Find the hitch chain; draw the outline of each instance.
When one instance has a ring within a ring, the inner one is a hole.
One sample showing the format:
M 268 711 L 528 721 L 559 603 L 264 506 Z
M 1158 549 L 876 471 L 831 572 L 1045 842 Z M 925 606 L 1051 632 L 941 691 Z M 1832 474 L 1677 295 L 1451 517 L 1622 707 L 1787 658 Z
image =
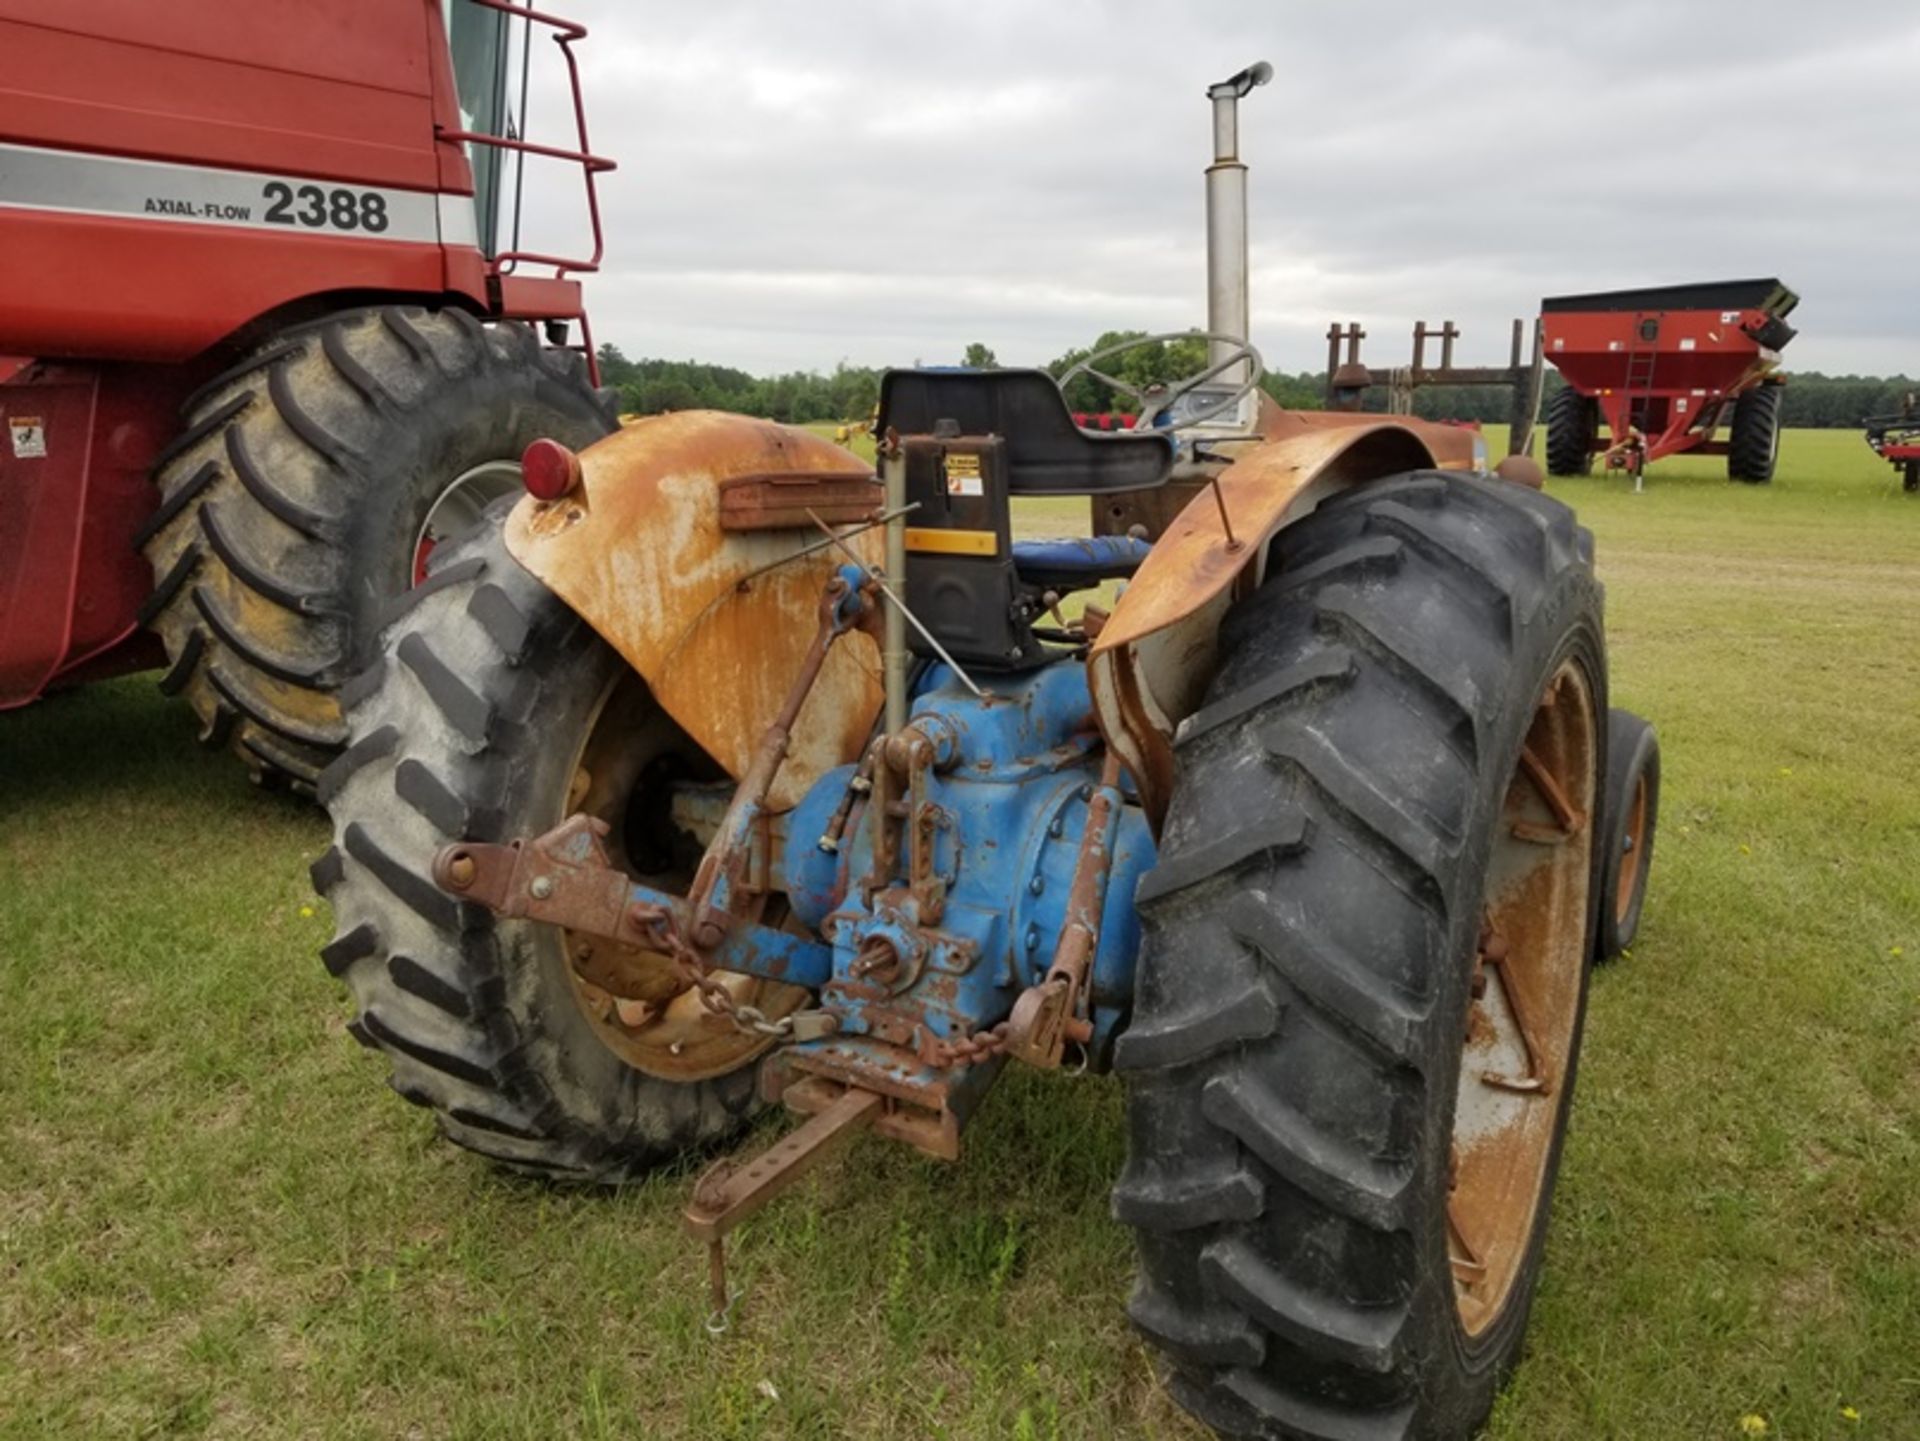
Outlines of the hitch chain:
M 1011 1021 L 1003 1021 L 990 1028 L 955 1040 L 930 1040 L 922 1047 L 922 1059 L 936 1068 L 945 1069 L 958 1065 L 972 1065 L 1007 1050 Z
M 678 978 L 699 993 L 701 1004 L 709 1013 L 727 1018 L 741 1032 L 774 1039 L 816 1039 L 837 1029 L 834 1018 L 824 1012 L 802 1010 L 773 1021 L 758 1007 L 738 1001 L 726 985 L 715 976 L 710 962 L 681 935 L 668 908 L 636 900 L 628 906 L 629 917 L 646 931 L 652 943 L 669 959 Z

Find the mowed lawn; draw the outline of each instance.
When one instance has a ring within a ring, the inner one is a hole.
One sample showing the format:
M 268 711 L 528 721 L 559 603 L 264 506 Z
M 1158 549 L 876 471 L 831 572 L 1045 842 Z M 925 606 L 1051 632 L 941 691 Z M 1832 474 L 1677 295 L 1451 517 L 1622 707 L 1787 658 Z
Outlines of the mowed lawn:
M 187 716 L 139 677 L 0 717 L 0 1429 L 5 1437 L 1193 1437 L 1122 1318 L 1133 1258 L 1106 1200 L 1125 1148 L 1120 1083 L 1009 1071 L 951 1168 L 869 1140 L 743 1230 L 735 1256 L 749 1290 L 737 1330 L 719 1343 L 704 1334 L 704 1262 L 677 1229 L 692 1166 L 621 1194 L 565 1192 L 509 1178 L 436 1140 L 430 1119 L 384 1089 L 384 1064 L 345 1035 L 346 1001 L 315 958 L 331 927 L 305 879 L 327 829 L 312 809 L 250 788 L 234 763 L 196 748 Z M 1654 888 L 1632 957 L 1599 974 L 1545 1279 L 1524 1364 L 1491 1429 L 1496 1438 L 1920 1437 L 1920 508 L 1850 432 L 1790 434 L 1773 487 L 1729 486 L 1713 461 L 1663 463 L 1638 496 L 1618 477 L 1553 483 L 1594 529 L 1609 602 L 1616 700 L 1656 719 L 1665 745 L 1665 795 Z

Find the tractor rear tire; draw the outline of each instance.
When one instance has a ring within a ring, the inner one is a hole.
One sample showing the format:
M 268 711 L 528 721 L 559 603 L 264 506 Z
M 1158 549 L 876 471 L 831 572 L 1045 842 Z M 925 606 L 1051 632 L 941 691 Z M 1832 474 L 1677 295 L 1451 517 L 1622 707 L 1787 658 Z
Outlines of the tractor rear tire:
M 1180 727 L 1174 788 L 1157 864 L 1136 893 L 1145 932 L 1132 1019 L 1115 1056 L 1129 1089 L 1129 1160 L 1114 1193 L 1114 1214 L 1135 1229 L 1141 1269 L 1128 1313 L 1167 1361 L 1174 1397 L 1224 1435 L 1338 1440 L 1466 1437 L 1479 1426 L 1518 1354 L 1534 1287 L 1578 1051 L 1600 868 L 1590 828 L 1541 845 L 1546 791 L 1529 791 L 1521 753 L 1549 757 L 1576 811 L 1597 799 L 1606 681 L 1599 588 L 1571 512 L 1554 499 L 1492 479 L 1416 472 L 1347 492 L 1279 534 L 1268 580 L 1230 613 L 1221 633 L 1221 664 L 1202 709 Z M 1528 960 L 1553 1057 L 1549 1089 L 1524 1099 L 1486 1091 L 1476 1046 L 1491 946 L 1534 864 L 1552 866 L 1547 918 L 1501 953 L 1516 965 L 1527 935 L 1546 937 Z M 1456 1129 L 1509 1099 L 1520 1109 L 1533 1169 L 1511 1164 L 1527 1190 L 1481 1235 L 1482 1279 L 1456 1281 L 1454 1201 L 1501 1175 L 1480 1131 Z
M 489 501 L 516 484 L 519 458 L 530 441 L 547 435 L 579 448 L 612 431 L 618 417 L 589 384 L 582 356 L 545 347 L 525 324 L 484 324 L 462 311 L 391 307 L 342 313 L 285 331 L 200 389 L 182 408 L 188 425 L 155 462 L 160 502 L 140 540 L 156 576 L 142 619 L 162 638 L 169 661 L 162 690 L 186 695 L 201 722 L 204 743 L 237 752 L 258 780 L 285 780 L 309 790 L 346 739 L 336 692 L 372 659 L 375 637 L 392 603 L 411 586 L 443 516 L 469 525 Z
M 609 819 L 614 857 L 647 874 L 669 870 L 667 859 L 633 865 L 630 853 L 661 844 L 666 808 L 642 803 L 633 780 L 692 753 L 678 773 L 715 776 L 614 650 L 507 553 L 498 515 L 443 554 L 384 634 L 380 661 L 343 692 L 351 743 L 324 773 L 318 791 L 334 822 L 333 846 L 311 868 L 314 886 L 333 908 L 336 932 L 321 958 L 357 1002 L 351 1035 L 390 1061 L 390 1084 L 404 1099 L 434 1111 L 447 1138 L 515 1169 L 565 1181 L 614 1184 L 734 1133 L 758 1108 L 754 1062 L 771 1042 L 743 1034 L 699 1010 L 697 994 L 668 985 L 675 1031 L 649 1033 L 662 1043 L 683 1035 L 692 1043 L 670 1057 L 664 1044 L 649 1053 L 687 1073 L 678 1079 L 643 1070 L 608 1037 L 621 1034 L 602 996 L 597 1011 L 569 962 L 577 940 L 554 926 L 500 917 L 438 889 L 429 872 L 438 850 L 457 840 L 504 841 L 549 830 L 577 808 Z M 611 733 L 617 750 L 588 752 L 589 739 Z
M 1740 394 L 1736 399 L 1729 432 L 1727 465 L 1730 479 L 1751 484 L 1768 483 L 1774 478 L 1780 444 L 1779 410 L 1784 387 L 1776 385 L 1761 385 Z
M 1569 385 L 1555 392 L 1547 404 L 1547 464 L 1549 473 L 1558 477 L 1591 474 L 1599 420 L 1597 400 L 1590 396 L 1584 395 Z
M 1600 836 L 1604 856 L 1602 890 L 1595 947 L 1596 963 L 1614 960 L 1634 943 L 1644 903 L 1657 833 L 1660 786 L 1660 754 L 1657 736 L 1651 723 L 1631 712 L 1616 707 L 1609 713 L 1606 797 Z

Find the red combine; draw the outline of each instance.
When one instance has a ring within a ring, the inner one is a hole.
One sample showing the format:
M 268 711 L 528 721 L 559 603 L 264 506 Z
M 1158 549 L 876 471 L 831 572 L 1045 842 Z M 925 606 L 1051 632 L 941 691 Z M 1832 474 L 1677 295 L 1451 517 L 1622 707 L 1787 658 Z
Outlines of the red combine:
M 1799 302 L 1796 293 L 1769 277 L 1547 298 L 1542 305 L 1546 355 L 1567 382 L 1548 402 L 1547 469 L 1556 476 L 1589 473 L 1596 452 L 1610 468 L 1627 469 L 1638 479 L 1646 464 L 1682 452 L 1726 455 L 1730 479 L 1759 484 L 1772 480 L 1779 445 L 1780 352 L 1796 333 L 1784 320 Z M 1723 425 L 1728 438 L 1715 438 Z
M 612 408 L 596 393 L 578 275 L 596 269 L 601 248 L 593 175 L 611 166 L 590 154 L 571 49 L 581 28 L 503 0 L 176 0 L 0 0 L 0 382 L 0 710 L 96 677 L 164 664 L 163 686 L 190 699 L 209 742 L 237 750 L 256 774 L 311 787 L 345 740 L 336 691 L 367 660 L 392 599 L 423 578 L 427 554 L 517 484 L 519 456 L 538 435 L 584 445 L 614 427 Z M 577 258 L 519 248 L 518 171 L 529 154 L 576 165 L 584 175 L 593 251 Z M 572 79 L 577 141 L 565 150 L 524 141 L 525 57 L 534 34 L 552 35 Z

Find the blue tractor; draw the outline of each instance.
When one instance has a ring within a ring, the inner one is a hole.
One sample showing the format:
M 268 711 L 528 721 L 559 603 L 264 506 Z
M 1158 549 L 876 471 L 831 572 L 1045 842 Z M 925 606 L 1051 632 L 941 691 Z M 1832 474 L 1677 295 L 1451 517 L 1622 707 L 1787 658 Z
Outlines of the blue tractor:
M 324 959 L 357 998 L 356 1038 L 389 1057 L 395 1090 L 436 1112 L 448 1137 L 514 1167 L 569 1181 L 618 1182 L 724 1139 L 770 1102 L 807 1118 L 751 1163 L 720 1162 L 695 1186 L 686 1223 L 711 1249 L 715 1311 L 728 1308 L 724 1235 L 834 1144 L 862 1130 L 953 1160 L 970 1119 L 1007 1065 L 1120 1071 L 1128 1087 L 1129 1155 L 1111 1205 L 1140 1241 L 1131 1318 L 1164 1357 L 1175 1396 L 1224 1435 L 1464 1438 L 1485 1418 L 1525 1327 L 1575 1074 L 1590 962 L 1636 923 L 1651 835 L 1639 774 L 1609 774 L 1610 738 L 1647 767 L 1651 733 L 1608 708 L 1605 639 L 1590 537 L 1558 500 L 1437 455 L 1433 429 L 1386 416 L 1288 417 L 1260 396 L 1242 314 L 1216 326 L 1204 371 L 1137 395 L 1138 429 L 1113 435 L 1079 430 L 1053 377 L 1037 371 L 894 371 L 884 379 L 873 468 L 809 431 L 704 411 L 644 419 L 578 453 L 536 442 L 510 515 L 445 552 L 384 635 L 384 659 L 347 694 L 351 744 L 322 780 L 336 838 L 314 873 L 339 922 Z M 1013 516 L 1027 498 L 1090 496 L 1095 536 L 1017 540 Z

